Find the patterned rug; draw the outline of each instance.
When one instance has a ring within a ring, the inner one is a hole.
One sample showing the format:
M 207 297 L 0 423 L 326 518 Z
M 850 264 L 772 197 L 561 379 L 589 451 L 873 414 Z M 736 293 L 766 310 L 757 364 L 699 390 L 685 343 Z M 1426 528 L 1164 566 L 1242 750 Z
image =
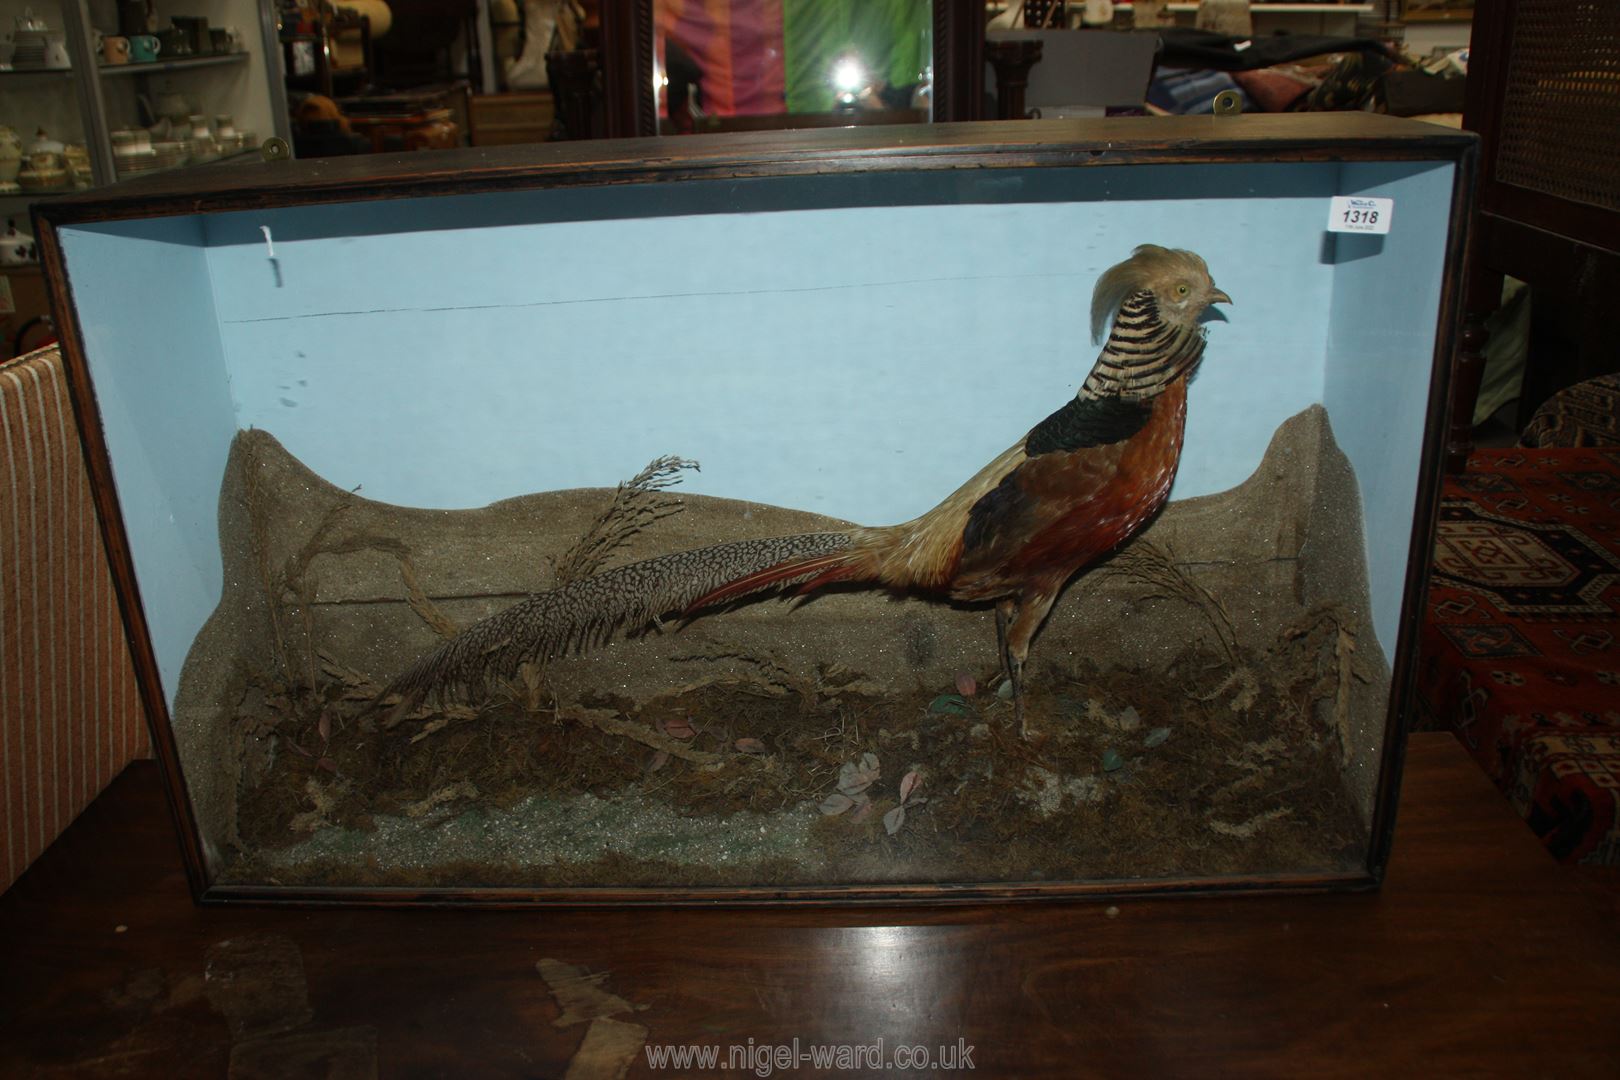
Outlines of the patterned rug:
M 1620 540 L 1620 448 L 1482 450 L 1470 460 L 1468 474 L 1445 481 L 1419 675 L 1419 699 L 1433 721 L 1452 727 L 1557 858 L 1568 862 L 1620 863 Z
M 1620 375 L 1607 375 L 1587 380 L 1561 391 L 1537 410 L 1519 440 L 1522 447 L 1612 447 L 1620 444 Z

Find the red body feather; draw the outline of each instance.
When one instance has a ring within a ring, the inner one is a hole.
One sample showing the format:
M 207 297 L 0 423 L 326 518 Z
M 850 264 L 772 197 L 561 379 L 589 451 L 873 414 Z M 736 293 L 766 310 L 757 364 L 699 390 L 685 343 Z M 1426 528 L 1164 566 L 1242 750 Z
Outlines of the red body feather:
M 851 548 L 845 552 L 785 562 L 739 578 L 694 600 L 687 612 L 737 599 L 786 583 L 796 583 L 801 594 L 841 581 L 875 583 L 898 589 L 942 592 L 956 599 L 984 601 L 1020 596 L 1033 586 L 1054 592 L 1078 571 L 1127 540 L 1155 514 L 1166 499 L 1179 460 L 1186 412 L 1186 383 L 1179 379 L 1155 399 L 1150 419 L 1138 433 L 1119 443 L 1028 457 L 1011 450 L 930 512 L 901 526 L 857 530 Z M 1010 477 L 1022 497 L 1011 502 L 1005 519 L 989 523 L 993 539 L 969 551 L 963 539 L 973 505 Z

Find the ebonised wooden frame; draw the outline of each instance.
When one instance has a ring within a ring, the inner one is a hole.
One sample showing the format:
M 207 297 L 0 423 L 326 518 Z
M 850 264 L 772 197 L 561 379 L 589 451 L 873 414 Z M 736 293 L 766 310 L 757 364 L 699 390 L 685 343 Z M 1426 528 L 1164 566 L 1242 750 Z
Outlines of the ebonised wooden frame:
M 33 220 L 60 333 L 70 391 L 143 700 L 194 896 L 201 902 L 283 901 L 314 905 L 581 905 L 947 903 L 1209 892 L 1329 891 L 1377 888 L 1390 852 L 1438 497 L 1451 373 L 1460 317 L 1459 269 L 1473 202 L 1476 138 L 1427 124 L 1357 113 L 942 124 L 544 144 L 220 168 L 130 182 L 36 206 Z M 1455 166 L 1443 284 L 1417 493 L 1367 863 L 1358 873 L 1105 881 L 767 887 L 431 888 L 224 886 L 210 882 L 199 830 L 186 789 L 126 534 L 60 236 L 62 228 L 102 221 L 443 195 L 709 179 L 1044 167 L 1396 160 L 1449 163 Z
M 603 0 L 601 7 L 604 120 L 607 137 L 655 136 L 660 128 L 653 83 L 654 57 L 654 0 Z M 985 12 L 982 0 L 933 0 L 934 81 L 934 121 L 951 122 L 979 119 L 983 94 L 984 36 Z

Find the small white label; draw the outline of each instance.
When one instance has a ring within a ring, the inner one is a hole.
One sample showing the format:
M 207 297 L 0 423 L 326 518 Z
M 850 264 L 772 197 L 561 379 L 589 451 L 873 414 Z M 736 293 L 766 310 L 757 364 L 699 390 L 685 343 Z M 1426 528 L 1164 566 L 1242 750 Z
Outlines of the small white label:
M 1384 234 L 1389 233 L 1393 214 L 1394 199 L 1388 198 L 1348 196 L 1332 197 L 1327 228 L 1329 232 Z

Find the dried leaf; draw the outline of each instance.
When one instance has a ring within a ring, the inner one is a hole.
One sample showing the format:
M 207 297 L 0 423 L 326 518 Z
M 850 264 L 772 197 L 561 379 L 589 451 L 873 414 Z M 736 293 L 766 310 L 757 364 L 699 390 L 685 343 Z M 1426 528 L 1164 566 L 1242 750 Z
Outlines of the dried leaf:
M 628 738 L 656 750 L 666 751 L 673 757 L 700 765 L 715 765 L 724 759 L 720 755 L 694 749 L 677 740 L 670 739 L 656 731 L 653 726 L 624 719 L 615 710 L 589 708 L 578 706 L 564 706 L 556 712 L 560 719 L 589 726 L 615 737 Z
M 894 807 L 884 815 L 883 822 L 888 835 L 892 836 L 896 834 L 904 824 L 905 818 L 905 809 L 903 805 Z
M 1237 687 L 1237 692 L 1229 706 L 1235 712 L 1246 712 L 1251 709 L 1258 699 L 1260 687 L 1257 677 L 1253 671 L 1246 667 L 1240 667 L 1232 670 L 1228 675 L 1211 693 L 1202 696 L 1191 695 L 1195 701 L 1213 701 L 1233 688 Z
M 921 782 L 921 777 L 918 771 L 913 770 L 906 773 L 899 784 L 899 795 L 901 803 L 904 805 Z
M 479 790 L 476 785 L 469 781 L 461 781 L 454 784 L 443 787 L 421 800 L 407 805 L 403 808 L 406 815 L 412 818 L 424 817 L 442 805 L 461 799 L 476 799 L 479 795 Z
M 1170 736 L 1172 730 L 1168 727 L 1158 727 L 1149 731 L 1144 740 L 1143 745 L 1147 748 L 1154 748 L 1166 742 Z
M 1000 700 L 1007 701 L 1011 700 L 1014 695 L 1014 686 L 1011 680 L 1009 679 L 1003 681 L 997 688 L 996 695 Z
M 450 719 L 449 715 L 441 715 L 426 723 L 421 730 L 410 738 L 409 743 L 414 744 L 449 725 Z
M 1260 813 L 1241 823 L 1233 823 L 1212 819 L 1206 820 L 1210 829 L 1221 835 L 1243 839 L 1249 839 L 1266 826 L 1286 816 L 1291 812 L 1289 808 L 1280 807 Z
M 927 711 L 931 714 L 946 714 L 964 716 L 970 712 L 970 708 L 966 701 L 961 695 L 953 694 L 943 694 L 935 698 L 930 704 Z
M 329 823 L 320 813 L 306 811 L 295 815 L 288 823 L 289 829 L 294 832 L 315 832 Z
M 324 744 L 330 740 L 331 728 L 331 721 L 330 714 L 327 710 L 323 709 L 317 724 L 318 733 Z
M 859 795 L 854 798 L 855 809 L 851 817 L 852 823 L 859 823 L 865 820 L 870 814 L 875 804 L 865 795 Z
M 964 698 L 971 698 L 976 693 L 977 687 L 976 681 L 972 675 L 965 671 L 958 671 L 955 677 L 955 686 L 959 694 Z
M 737 740 L 734 745 L 736 750 L 742 753 L 753 755 L 765 755 L 768 751 L 764 744 L 756 738 L 745 737 Z
M 847 796 L 836 792 L 821 803 L 819 809 L 822 814 L 828 816 L 834 816 L 844 813 L 854 807 L 854 800 Z
M 1114 749 L 1109 749 L 1104 752 L 1102 759 L 1102 766 L 1105 772 L 1112 772 L 1117 771 L 1122 768 L 1124 764 L 1124 760 L 1120 754 Z
M 649 773 L 655 772 L 662 768 L 669 761 L 670 757 L 667 751 L 660 750 L 655 752 L 648 763 L 646 770 Z
M 337 773 L 338 769 L 334 760 L 328 757 L 323 757 L 317 760 L 316 765 L 321 768 L 333 773 Z
M 868 751 L 856 762 L 847 763 L 840 769 L 838 790 L 846 795 L 854 796 L 864 791 L 882 775 L 877 757 Z
M 659 719 L 658 724 L 659 730 L 673 738 L 684 741 L 694 738 L 697 731 L 684 716 L 667 719 Z

